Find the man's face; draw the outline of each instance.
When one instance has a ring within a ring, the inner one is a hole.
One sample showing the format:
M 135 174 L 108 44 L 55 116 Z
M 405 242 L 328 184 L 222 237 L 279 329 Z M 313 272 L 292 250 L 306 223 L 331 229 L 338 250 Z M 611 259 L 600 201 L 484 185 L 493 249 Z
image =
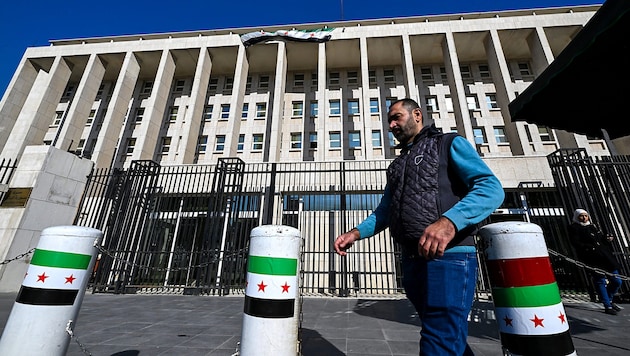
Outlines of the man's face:
M 398 141 L 404 144 L 409 143 L 420 131 L 422 127 L 422 116 L 420 108 L 414 109 L 411 114 L 401 103 L 396 103 L 389 108 L 388 117 L 389 128 Z

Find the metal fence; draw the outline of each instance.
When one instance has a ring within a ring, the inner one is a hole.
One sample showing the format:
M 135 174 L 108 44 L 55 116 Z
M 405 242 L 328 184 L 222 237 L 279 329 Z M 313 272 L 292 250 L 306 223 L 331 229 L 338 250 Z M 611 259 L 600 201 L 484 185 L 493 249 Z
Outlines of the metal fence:
M 306 295 L 357 296 L 393 296 L 402 294 L 399 248 L 392 242 L 387 230 L 374 237 L 357 242 L 347 258 L 337 257 L 332 247 L 334 238 L 358 224 L 377 206 L 385 186 L 385 172 L 390 161 L 367 161 L 276 163 L 257 163 L 247 164 L 236 158 L 226 158 L 213 165 L 160 166 L 153 161 L 134 161 L 128 170 L 95 170 L 89 179 L 75 224 L 97 228 L 105 232 L 99 260 L 90 284 L 93 291 L 121 293 L 141 292 L 225 295 L 244 292 L 249 236 L 252 229 L 261 225 L 273 224 L 293 226 L 301 231 L 303 239 L 301 258 L 301 293 Z M 566 218 L 561 199 L 556 189 L 533 182 L 525 182 L 518 189 L 506 190 L 505 205 L 482 224 L 507 220 L 530 221 L 541 226 L 549 247 L 565 253 L 571 252 L 566 240 Z M 585 290 L 584 281 L 575 278 L 580 268 L 552 255 L 552 262 L 560 289 L 579 292 Z M 489 293 L 488 273 L 482 262 L 478 287 L 479 293 Z
M 8 185 L 13 174 L 17 167 L 17 159 L 10 160 L 12 159 L 2 159 L 0 162 L 0 203 L 3 201 L 8 191 Z

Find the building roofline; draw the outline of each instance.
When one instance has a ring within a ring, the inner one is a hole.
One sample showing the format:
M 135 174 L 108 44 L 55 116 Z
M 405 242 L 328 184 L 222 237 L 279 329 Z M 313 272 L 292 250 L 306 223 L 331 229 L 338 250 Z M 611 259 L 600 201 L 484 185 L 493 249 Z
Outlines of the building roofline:
M 560 14 L 570 12 L 582 12 L 597 11 L 602 5 L 586 5 L 527 9 L 448 14 L 440 15 L 414 16 L 407 17 L 353 20 L 295 24 L 250 26 L 250 27 L 185 31 L 127 35 L 122 35 L 68 39 L 49 40 L 50 44 L 54 46 L 94 43 L 114 42 L 161 39 L 195 37 L 238 34 L 238 35 L 261 30 L 271 32 L 290 28 L 300 30 L 319 28 L 333 28 L 395 24 L 400 24 L 424 22 L 449 21 L 503 17 L 509 17 L 529 15 L 541 15 Z

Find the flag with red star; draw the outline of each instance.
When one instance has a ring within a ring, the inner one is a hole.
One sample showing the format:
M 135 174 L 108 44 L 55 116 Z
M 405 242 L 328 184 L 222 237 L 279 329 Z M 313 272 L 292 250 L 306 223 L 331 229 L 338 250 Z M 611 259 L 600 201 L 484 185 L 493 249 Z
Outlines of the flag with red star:
M 319 29 L 301 30 L 281 30 L 268 32 L 263 30 L 244 34 L 240 36 L 242 43 L 247 47 L 263 41 L 288 39 L 286 40 L 305 42 L 324 42 L 330 40 L 332 32 L 335 28 L 317 28 Z
M 270 257 L 250 255 L 248 260 L 247 279 L 245 294 L 245 313 L 249 315 L 268 318 L 284 318 L 293 317 L 294 313 L 294 305 L 298 290 L 298 279 L 297 275 L 298 263 L 297 259 L 293 258 Z

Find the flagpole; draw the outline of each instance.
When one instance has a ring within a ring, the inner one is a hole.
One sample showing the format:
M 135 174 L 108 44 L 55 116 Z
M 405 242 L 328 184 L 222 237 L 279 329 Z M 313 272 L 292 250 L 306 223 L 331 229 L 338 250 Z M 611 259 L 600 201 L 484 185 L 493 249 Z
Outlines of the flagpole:
M 340 6 L 341 18 L 342 22 L 344 19 L 344 15 L 343 6 L 344 8 L 343 4 L 343 0 L 340 0 Z

